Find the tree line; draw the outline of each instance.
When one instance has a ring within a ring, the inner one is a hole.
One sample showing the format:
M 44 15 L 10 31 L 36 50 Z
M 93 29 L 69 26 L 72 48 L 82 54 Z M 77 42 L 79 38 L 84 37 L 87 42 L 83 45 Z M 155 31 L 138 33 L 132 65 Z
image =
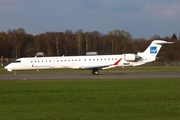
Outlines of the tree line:
M 85 32 L 81 29 L 75 32 L 70 31 L 72 30 L 67 30 L 64 32 L 48 32 L 36 35 L 29 34 L 22 28 L 18 28 L 20 29 L 9 30 L 5 33 L 4 31 L 0 32 L 0 56 L 3 56 L 5 58 L 12 58 L 14 59 L 22 57 L 27 57 L 34 56 L 38 52 L 44 52 L 45 56 L 63 56 L 61 55 L 70 56 L 84 55 L 88 52 L 94 51 L 99 53 L 103 55 L 108 54 L 115 54 L 132 53 L 136 54 L 139 51 L 144 51 L 154 39 L 160 39 L 168 41 L 174 42 L 174 44 L 168 45 L 162 48 L 158 56 L 159 56 L 160 60 L 173 61 L 180 61 L 180 41 L 174 33 L 171 37 L 166 37 L 162 38 L 157 35 L 152 36 L 151 39 L 147 40 L 143 38 L 136 39 L 132 38 L 131 34 L 123 30 L 115 30 L 111 31 L 107 34 L 103 34 L 97 31 Z

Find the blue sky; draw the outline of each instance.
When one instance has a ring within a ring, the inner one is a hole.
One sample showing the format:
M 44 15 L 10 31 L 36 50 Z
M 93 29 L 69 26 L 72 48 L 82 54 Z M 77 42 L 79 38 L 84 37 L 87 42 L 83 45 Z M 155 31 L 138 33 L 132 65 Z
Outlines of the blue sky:
M 148 39 L 154 35 L 158 35 L 162 37 L 168 36 L 171 37 L 175 33 L 179 38 L 180 30 L 180 0 L 0 0 L 0 31 L 8 31 L 8 29 L 14 29 L 23 28 L 27 31 L 25 32 L 35 35 L 49 31 L 62 32 L 67 30 L 71 30 L 75 32 L 81 29 L 85 32 L 89 32 L 96 31 L 106 34 L 110 31 L 117 29 L 126 31 L 130 33 L 133 38 L 144 38 Z

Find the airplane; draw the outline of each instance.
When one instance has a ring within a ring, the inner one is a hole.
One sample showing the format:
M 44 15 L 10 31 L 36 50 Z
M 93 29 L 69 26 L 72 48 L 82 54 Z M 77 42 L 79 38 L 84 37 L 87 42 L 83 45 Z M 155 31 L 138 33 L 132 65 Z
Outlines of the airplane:
M 101 70 L 113 68 L 121 66 L 121 67 L 130 66 L 137 66 L 145 64 L 156 60 L 156 57 L 161 47 L 165 44 L 170 44 L 174 42 L 169 42 L 161 40 L 154 40 L 144 52 L 139 52 L 136 54 L 128 53 L 124 54 L 110 55 L 104 55 L 84 56 L 67 56 L 47 57 L 35 57 L 21 58 L 17 59 L 13 62 L 6 66 L 5 69 L 10 72 L 20 70 L 31 70 L 50 69 L 58 69 L 62 68 L 79 69 L 88 69 L 92 70 L 92 74 L 97 75 L 99 74 L 99 70 Z M 16 72 L 14 72 L 14 75 L 16 75 Z

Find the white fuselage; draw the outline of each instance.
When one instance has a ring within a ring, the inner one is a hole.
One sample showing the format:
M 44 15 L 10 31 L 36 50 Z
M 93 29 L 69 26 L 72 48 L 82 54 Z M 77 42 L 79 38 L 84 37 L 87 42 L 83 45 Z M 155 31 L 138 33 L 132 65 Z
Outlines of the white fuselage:
M 10 70 L 20 70 L 37 69 L 58 69 L 63 68 L 80 69 L 91 69 L 91 66 L 97 66 L 97 67 L 101 66 L 105 66 L 112 65 L 117 61 L 123 57 L 122 55 L 99 55 L 97 56 L 75 56 L 51 57 L 44 57 L 20 58 L 18 59 L 14 62 L 10 64 L 9 69 Z M 120 61 L 118 65 L 116 66 L 121 66 L 124 64 Z M 8 66 L 7 67 L 8 69 Z
M 21 70 L 38 69 L 58 69 L 62 68 L 81 69 L 91 69 L 95 68 L 100 69 L 106 69 L 115 67 L 120 66 L 133 66 L 135 62 L 129 62 L 125 60 L 124 59 L 124 54 L 122 55 L 106 55 L 88 56 L 71 56 L 53 57 L 38 57 L 24 58 L 20 58 L 15 61 L 7 66 L 6 65 L 6 69 L 9 71 L 16 70 Z M 116 63 L 117 62 L 119 63 Z

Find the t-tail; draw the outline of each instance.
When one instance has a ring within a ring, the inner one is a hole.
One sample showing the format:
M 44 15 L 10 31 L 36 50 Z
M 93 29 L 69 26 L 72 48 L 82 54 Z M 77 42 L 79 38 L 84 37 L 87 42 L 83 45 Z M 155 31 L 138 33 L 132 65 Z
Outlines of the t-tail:
M 136 66 L 141 65 L 143 64 L 157 60 L 156 59 L 156 57 L 160 50 L 162 46 L 162 45 L 166 44 L 170 44 L 174 42 L 169 42 L 161 40 L 154 40 L 144 52 L 141 52 L 137 53 L 137 56 L 139 56 L 139 59 L 137 63 L 132 66 Z

